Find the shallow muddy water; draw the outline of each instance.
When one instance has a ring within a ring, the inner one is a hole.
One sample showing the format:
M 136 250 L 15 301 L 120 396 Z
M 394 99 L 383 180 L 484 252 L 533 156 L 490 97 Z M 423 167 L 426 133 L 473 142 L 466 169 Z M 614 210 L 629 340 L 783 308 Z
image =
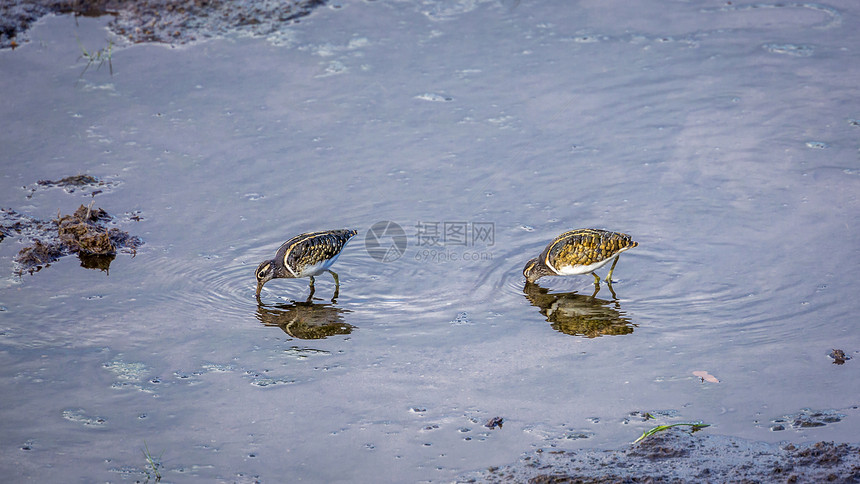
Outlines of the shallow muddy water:
M 701 420 L 712 425 L 703 432 L 771 442 L 856 441 L 859 430 L 860 213 L 860 7 L 852 3 L 628 2 L 397 1 L 333 2 L 266 39 L 235 36 L 184 46 L 114 44 L 110 64 L 88 66 L 80 51 L 106 47 L 108 19 L 46 17 L 29 33 L 30 43 L 0 53 L 0 113 L 6 121 L 0 135 L 0 207 L 46 220 L 90 202 L 117 217 L 119 227 L 145 240 L 134 256 L 120 252 L 107 271 L 86 269 L 71 255 L 32 275 L 14 276 L 13 258 L 26 242 L 11 235 L 0 242 L 0 423 L 0 472 L 14 481 L 132 481 L 155 477 L 142 450 L 161 462 L 162 481 L 446 482 L 470 472 L 505 464 L 534 448 L 618 448 L 655 424 L 636 417 L 648 411 L 661 423 Z M 606 286 L 592 299 L 592 276 L 540 279 L 538 288 L 525 288 L 522 266 L 559 233 L 582 226 L 629 232 L 640 245 L 622 255 L 614 273 L 614 297 Z M 319 275 L 311 302 L 306 280 L 271 280 L 256 303 L 254 269 L 292 235 L 331 227 L 360 230 L 336 263 L 341 288 L 334 303 L 332 277 Z M 99 192 L 36 186 L 36 181 L 87 173 L 109 183 Z M 827 356 L 835 347 L 856 358 L 838 366 Z M 706 371 L 720 383 L 703 382 L 693 371 Z M 497 416 L 504 427 L 483 426 Z

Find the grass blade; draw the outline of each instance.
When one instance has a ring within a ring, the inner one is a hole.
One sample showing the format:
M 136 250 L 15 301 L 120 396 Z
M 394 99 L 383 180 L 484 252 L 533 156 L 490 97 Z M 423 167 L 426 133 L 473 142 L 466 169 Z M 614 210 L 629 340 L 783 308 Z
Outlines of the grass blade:
M 657 426 L 646 431 L 637 439 L 632 443 L 635 444 L 650 436 L 673 427 L 680 426 L 690 426 L 692 433 L 702 429 L 710 426 L 710 424 L 705 424 L 701 422 L 694 422 L 692 423 L 679 423 L 664 425 Z

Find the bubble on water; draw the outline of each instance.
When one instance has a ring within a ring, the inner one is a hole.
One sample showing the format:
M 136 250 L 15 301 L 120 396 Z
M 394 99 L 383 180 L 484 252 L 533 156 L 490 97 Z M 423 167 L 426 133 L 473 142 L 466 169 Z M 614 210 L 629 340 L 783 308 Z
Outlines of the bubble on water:
M 198 378 L 200 376 L 204 373 L 200 371 L 185 372 L 185 371 L 178 370 L 173 373 L 175 378 L 179 380 L 184 381 L 189 384 L 194 385 L 200 382 Z
M 63 410 L 62 415 L 65 419 L 88 426 L 101 426 L 106 424 L 108 420 L 103 417 L 92 416 L 86 415 L 83 409 L 77 408 L 79 409 L 69 409 Z
M 423 94 L 416 95 L 415 98 L 416 99 L 433 102 L 449 102 L 453 100 L 452 96 L 447 96 L 442 94 L 432 93 L 421 93 Z
M 429 5 L 424 5 L 421 13 L 433 21 L 440 21 L 449 20 L 453 18 L 472 11 L 478 8 L 479 3 L 474 0 L 454 0 L 443 2 L 425 2 Z
M 217 364 L 205 364 L 201 367 L 208 372 L 213 372 L 224 373 L 234 371 L 235 367 L 231 365 Z
M 316 76 L 317 78 L 327 77 L 335 75 L 342 74 L 348 71 L 348 67 L 342 62 L 337 60 L 329 61 L 325 68 L 323 73 Z
M 501 127 L 509 127 L 510 125 L 516 118 L 512 116 L 508 115 L 502 115 L 492 118 L 487 118 L 487 121 L 492 124 Z
M 463 311 L 458 313 L 457 314 L 454 319 L 449 322 L 453 325 L 467 325 L 472 323 L 468 316 L 467 312 Z
M 825 149 L 829 147 L 826 143 L 818 141 L 809 141 L 805 143 L 807 147 L 814 149 Z
M 806 57 L 811 56 L 814 52 L 814 47 L 809 45 L 795 44 L 785 43 L 787 44 L 779 44 L 772 43 L 763 45 L 763 48 L 769 52 L 779 54 L 801 57 Z
M 149 370 L 144 363 L 128 363 L 121 360 L 117 360 L 115 361 L 104 363 L 103 367 L 115 374 L 118 380 L 133 381 L 140 381 Z
M 559 427 L 546 424 L 534 424 L 523 427 L 523 432 L 534 435 L 544 440 L 549 441 L 579 440 L 589 438 L 595 435 L 593 432 L 585 430 L 576 430 L 565 428 L 563 425 Z
M 255 386 L 262 387 L 276 386 L 280 385 L 296 383 L 296 380 L 285 378 L 256 377 L 252 380 L 251 384 Z

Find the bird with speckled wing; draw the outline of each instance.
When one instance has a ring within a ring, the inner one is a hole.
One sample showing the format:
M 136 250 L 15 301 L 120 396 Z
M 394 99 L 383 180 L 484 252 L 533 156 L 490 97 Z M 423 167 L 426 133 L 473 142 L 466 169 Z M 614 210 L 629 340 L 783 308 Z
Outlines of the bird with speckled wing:
M 523 273 L 528 283 L 533 283 L 543 276 L 559 276 L 585 274 L 590 273 L 594 276 L 596 289 L 599 289 L 600 277 L 594 272 L 612 261 L 612 265 L 605 280 L 611 288 L 612 274 L 617 263 L 620 253 L 639 245 L 627 234 L 598 229 L 577 229 L 563 233 L 550 242 L 539 256 L 528 261 L 523 269 Z
M 339 279 L 337 274 L 329 269 L 336 260 L 350 239 L 357 234 L 357 230 L 347 229 L 322 231 L 302 234 L 287 240 L 278 250 L 273 259 L 264 261 L 259 265 L 255 273 L 257 284 L 256 295 L 259 299 L 264 284 L 273 279 L 282 278 L 310 278 L 310 295 L 314 294 L 314 276 L 327 272 L 331 273 L 336 285 L 333 299 L 337 298 L 339 290 Z

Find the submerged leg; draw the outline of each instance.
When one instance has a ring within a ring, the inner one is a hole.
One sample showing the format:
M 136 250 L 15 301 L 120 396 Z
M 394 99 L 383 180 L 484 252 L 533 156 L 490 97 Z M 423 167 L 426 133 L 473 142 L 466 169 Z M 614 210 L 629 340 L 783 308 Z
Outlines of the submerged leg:
M 620 256 L 621 255 L 617 255 L 614 260 L 612 264 L 608 274 L 605 280 L 606 280 L 607 283 L 611 283 L 611 280 L 612 274 Z
M 612 286 L 611 280 L 606 282 L 609 289 L 612 294 L 613 298 L 613 300 L 617 300 L 617 296 Z
M 334 293 L 332 299 L 332 303 L 335 303 L 337 298 L 339 294 L 339 279 L 337 273 L 334 272 L 330 270 L 327 271 L 332 275 L 336 285 Z

